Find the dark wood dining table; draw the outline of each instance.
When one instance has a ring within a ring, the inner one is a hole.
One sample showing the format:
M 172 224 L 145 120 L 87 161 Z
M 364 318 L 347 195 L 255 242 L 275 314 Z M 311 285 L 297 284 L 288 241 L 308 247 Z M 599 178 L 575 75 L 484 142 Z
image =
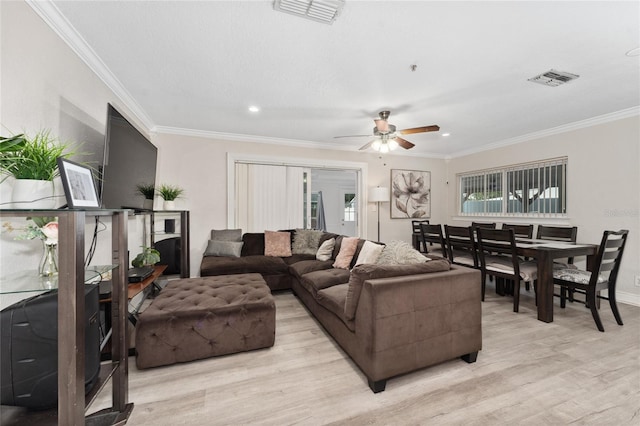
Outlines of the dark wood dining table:
M 595 256 L 598 246 L 591 244 L 583 244 L 531 239 L 516 238 L 516 244 L 519 255 L 535 259 L 537 266 L 537 310 L 538 320 L 549 323 L 553 321 L 553 299 L 554 295 L 553 272 L 553 264 L 555 259 L 583 256 L 587 256 L 587 269 L 592 269 L 592 264 L 595 260 Z

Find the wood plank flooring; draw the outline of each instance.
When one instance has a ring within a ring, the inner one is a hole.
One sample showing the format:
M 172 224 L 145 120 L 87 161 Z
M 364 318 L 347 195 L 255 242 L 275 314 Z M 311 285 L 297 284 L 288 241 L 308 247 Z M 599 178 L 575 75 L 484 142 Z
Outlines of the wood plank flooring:
M 483 349 L 474 365 L 455 360 L 389 380 L 385 391 L 376 395 L 371 392 L 363 375 L 290 292 L 275 294 L 277 308 L 276 343 L 273 348 L 146 370 L 137 370 L 134 357 L 130 358 L 129 400 L 135 403 L 128 425 L 391 425 L 558 425 L 569 424 L 592 425 L 640 425 L 640 307 L 620 305 L 624 326 L 617 326 L 607 302 L 602 302 L 601 315 L 606 332 L 598 332 L 589 311 L 582 305 L 574 304 L 563 310 L 555 303 L 555 322 L 547 324 L 537 321 L 532 293 L 522 293 L 519 313 L 512 313 L 512 298 L 497 296 L 489 286 L 483 308 Z M 105 390 L 94 410 L 110 405 L 110 391 Z

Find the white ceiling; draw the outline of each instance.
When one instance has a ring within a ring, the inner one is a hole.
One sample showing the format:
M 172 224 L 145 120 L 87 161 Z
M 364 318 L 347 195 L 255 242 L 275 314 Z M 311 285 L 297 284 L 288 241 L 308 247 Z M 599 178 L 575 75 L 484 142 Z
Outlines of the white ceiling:
M 409 152 L 423 156 L 451 157 L 513 142 L 613 113 L 613 117 L 636 114 L 640 101 L 640 57 L 624 54 L 640 46 L 640 1 L 556 1 L 506 2 L 358 1 L 348 0 L 341 14 L 332 26 L 275 11 L 271 1 L 57 1 L 47 4 L 32 4 L 83 57 L 152 131 L 181 132 L 250 140 L 298 143 L 355 150 L 373 138 L 333 138 L 338 135 L 371 134 L 374 124 L 372 120 L 381 109 L 391 109 L 390 122 L 401 128 L 438 124 L 441 132 L 404 136 L 417 145 Z M 555 88 L 532 83 L 526 80 L 551 68 L 580 75 L 577 80 Z M 260 113 L 249 113 L 249 105 L 260 105 Z

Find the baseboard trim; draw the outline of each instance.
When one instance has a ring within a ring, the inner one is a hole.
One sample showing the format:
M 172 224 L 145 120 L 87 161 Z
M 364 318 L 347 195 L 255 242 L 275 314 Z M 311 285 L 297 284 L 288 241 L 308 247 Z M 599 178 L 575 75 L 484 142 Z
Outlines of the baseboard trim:
M 616 291 L 616 299 L 618 302 L 636 306 L 640 306 L 640 295 L 632 293 L 626 292 Z

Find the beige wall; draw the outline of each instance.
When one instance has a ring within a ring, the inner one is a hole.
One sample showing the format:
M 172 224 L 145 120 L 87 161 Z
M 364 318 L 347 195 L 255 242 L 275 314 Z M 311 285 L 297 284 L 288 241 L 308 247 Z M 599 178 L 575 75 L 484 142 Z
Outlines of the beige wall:
M 324 150 L 231 141 L 165 134 L 151 134 L 151 140 L 159 147 L 158 182 L 181 184 L 186 190 L 186 197 L 178 202 L 178 207 L 191 210 L 192 217 L 191 273 L 196 276 L 209 229 L 226 227 L 227 221 L 226 156 L 228 152 L 287 157 L 310 157 L 332 161 L 366 162 L 368 166 L 368 186 L 389 185 L 390 169 L 431 170 L 432 200 L 432 223 L 465 223 L 456 216 L 455 174 L 459 172 L 567 155 L 569 159 L 569 219 L 565 221 L 579 226 L 579 241 L 598 242 L 604 229 L 630 228 L 631 236 L 620 279 L 621 298 L 640 303 L 640 289 L 633 285 L 634 274 L 640 274 L 638 240 L 640 232 L 640 189 L 638 136 L 638 116 L 450 160 L 430 159 L 393 155 L 382 158 L 370 153 Z M 102 142 L 108 102 L 113 104 L 148 135 L 148 130 L 118 98 L 28 5 L 22 2 L 0 2 L 0 122 L 3 134 L 48 128 L 63 140 Z M 0 250 L 3 272 L 37 260 L 39 256 L 37 244 L 13 241 L 12 237 L 3 232 Z M 409 220 L 389 219 L 389 204 L 383 204 L 381 214 L 381 239 L 410 241 Z M 366 234 L 372 236 L 376 233 L 376 215 L 369 205 Z M 139 240 L 134 237 L 130 243 L 131 251 L 136 250 Z M 98 253 L 97 262 L 110 258 L 107 253 Z M 101 237 L 101 248 L 109 245 L 108 238 Z M 131 230 L 140 233 L 136 222 L 129 224 Z
M 599 243 L 604 230 L 628 229 L 630 233 L 619 275 L 617 293 L 619 299 L 640 304 L 640 288 L 634 286 L 634 277 L 640 274 L 640 171 L 640 116 L 635 116 L 592 126 L 454 159 L 449 162 L 447 177 L 449 181 L 449 199 L 446 216 L 453 222 L 464 224 L 470 223 L 469 218 L 458 217 L 456 174 L 464 172 L 564 156 L 568 156 L 567 180 L 568 190 L 567 209 L 568 217 L 564 219 L 544 219 L 530 221 L 537 224 L 548 223 L 578 226 L 578 242 Z M 504 222 L 518 222 L 513 218 L 492 217 L 491 221 Z

